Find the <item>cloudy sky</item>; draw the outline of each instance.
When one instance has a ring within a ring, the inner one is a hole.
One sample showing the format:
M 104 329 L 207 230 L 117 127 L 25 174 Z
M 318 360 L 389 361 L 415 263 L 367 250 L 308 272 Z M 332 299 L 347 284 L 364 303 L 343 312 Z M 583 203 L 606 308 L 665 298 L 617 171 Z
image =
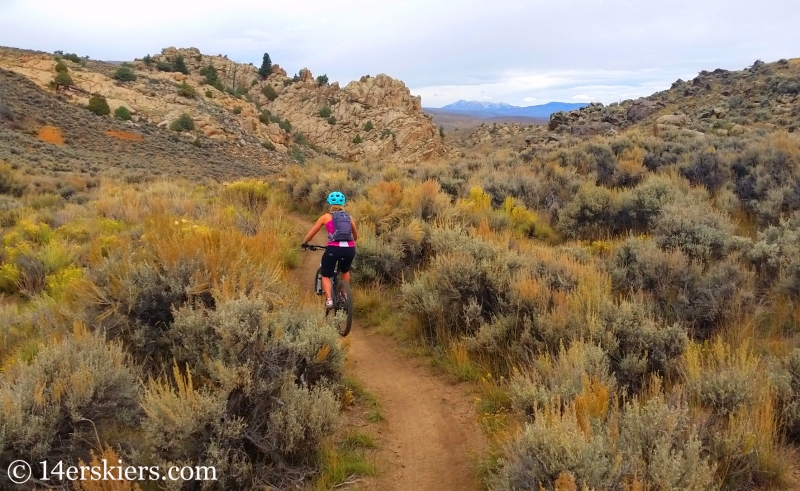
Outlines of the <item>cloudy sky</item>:
M 306 66 L 316 75 L 324 73 L 343 85 L 366 74 L 386 73 L 405 82 L 414 94 L 421 95 L 425 107 L 438 107 L 462 99 L 532 105 L 555 101 L 573 102 L 598 101 L 606 103 L 646 95 L 665 88 L 678 78 L 693 78 L 701 69 L 742 69 L 757 59 L 772 61 L 800 56 L 800 0 L 497 0 L 487 1 L 465 0 L 281 0 L 138 0 L 125 2 L 102 0 L 0 0 L 0 45 L 48 51 L 62 50 L 97 59 L 124 61 L 159 51 L 165 46 L 196 47 L 206 54 L 226 54 L 233 60 L 259 65 L 264 51 L 291 74 Z

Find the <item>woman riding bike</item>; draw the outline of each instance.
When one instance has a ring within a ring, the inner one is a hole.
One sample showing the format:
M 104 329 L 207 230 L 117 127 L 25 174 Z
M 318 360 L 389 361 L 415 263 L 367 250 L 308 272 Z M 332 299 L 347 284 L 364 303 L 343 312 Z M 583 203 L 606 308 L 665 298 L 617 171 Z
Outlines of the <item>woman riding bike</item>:
M 350 278 L 350 268 L 356 253 L 355 245 L 358 235 L 355 223 L 350 215 L 344 210 L 345 196 L 339 190 L 329 194 L 327 201 L 330 206 L 329 212 L 321 216 L 303 240 L 302 246 L 304 249 L 324 225 L 328 233 L 328 241 L 321 263 L 322 287 L 326 296 L 326 309 L 332 309 L 334 304 L 332 298 L 332 279 L 335 267 L 338 261 L 338 269 L 342 274 L 342 279 L 349 282 Z

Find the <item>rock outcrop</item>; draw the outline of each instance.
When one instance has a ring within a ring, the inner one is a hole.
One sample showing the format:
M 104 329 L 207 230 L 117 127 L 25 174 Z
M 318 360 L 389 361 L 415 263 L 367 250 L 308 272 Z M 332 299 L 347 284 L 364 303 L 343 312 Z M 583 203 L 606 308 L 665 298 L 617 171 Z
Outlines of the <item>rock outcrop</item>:
M 654 132 L 679 129 L 686 134 L 715 134 L 719 136 L 737 136 L 745 132 L 747 127 L 754 127 L 769 131 L 780 129 L 795 133 L 800 127 L 800 58 L 767 64 L 759 62 L 744 70 L 732 71 L 721 69 L 702 71 L 690 81 L 676 80 L 670 88 L 647 97 L 606 105 L 594 104 L 575 111 L 554 113 L 549 120 L 549 129 L 559 134 L 585 137 L 622 131 L 631 127 L 640 127 L 644 130 Z
M 640 121 L 655 112 L 664 107 L 664 104 L 657 101 L 651 101 L 644 98 L 640 98 L 633 102 L 626 113 L 626 117 L 629 121 L 634 122 Z
M 443 154 L 446 149 L 437 129 L 429 117 L 422 112 L 420 98 L 413 96 L 403 82 L 382 74 L 375 77 L 363 77 L 341 89 L 337 83 L 318 83 L 309 69 L 303 68 L 296 77 L 288 77 L 286 71 L 274 64 L 268 79 L 262 80 L 255 65 L 235 63 L 224 56 L 207 56 L 194 47 L 181 49 L 169 47 L 147 61 L 137 60 L 131 64 L 138 78 L 133 82 L 121 82 L 111 78 L 118 65 L 99 62 L 66 63 L 77 90 L 63 93 L 76 104 L 86 104 L 91 93 L 106 96 L 112 111 L 123 105 L 134 115 L 134 122 L 144 121 L 166 127 L 183 114 L 188 114 L 195 120 L 195 130 L 183 137 L 226 141 L 244 146 L 253 145 L 263 152 L 265 147 L 284 153 L 322 153 L 351 160 L 382 159 L 404 162 L 424 160 Z M 55 76 L 55 58 L 49 54 L 0 49 L 0 66 L 25 76 L 46 89 Z M 218 80 L 216 87 L 206 84 L 205 72 L 210 65 L 214 67 Z M 169 71 L 179 57 L 183 60 L 189 74 Z M 180 90 L 182 84 L 190 88 Z

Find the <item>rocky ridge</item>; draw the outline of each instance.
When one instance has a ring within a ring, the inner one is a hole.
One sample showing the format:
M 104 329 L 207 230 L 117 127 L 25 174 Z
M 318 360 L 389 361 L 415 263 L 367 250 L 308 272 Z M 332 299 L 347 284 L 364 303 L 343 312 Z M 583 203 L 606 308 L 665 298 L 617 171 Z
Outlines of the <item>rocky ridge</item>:
M 734 137 L 750 131 L 781 129 L 791 132 L 800 130 L 800 58 L 769 63 L 757 62 L 750 67 L 740 71 L 717 70 L 700 72 L 697 77 L 689 81 L 677 80 L 670 89 L 646 97 L 607 105 L 594 103 L 578 110 L 553 113 L 547 126 L 508 124 L 481 125 L 459 143 L 466 146 L 513 143 L 518 140 L 530 145 L 556 144 L 567 138 L 585 139 L 600 135 L 611 136 L 629 129 L 638 129 L 656 134 L 667 131 L 676 131 L 697 136 L 709 134 Z
M 387 158 L 394 161 L 406 162 L 429 159 L 445 152 L 444 144 L 430 118 L 421 111 L 420 97 L 413 97 L 402 82 L 382 74 L 375 77 L 363 77 L 341 89 L 337 83 L 318 83 L 308 69 L 301 70 L 298 76 L 290 77 L 276 64 L 267 80 L 262 80 L 255 66 L 233 62 L 226 57 L 205 55 L 195 48 L 180 49 L 167 48 L 146 63 L 143 58 L 130 64 L 137 76 L 135 81 L 122 82 L 111 78 L 119 66 L 109 63 L 90 61 L 76 63 L 65 60 L 78 91 L 63 92 L 70 102 L 85 106 L 91 93 L 107 97 L 111 112 L 123 105 L 133 114 L 133 124 L 145 122 L 167 127 L 183 114 L 189 114 L 195 122 L 195 131 L 185 133 L 184 138 L 228 142 L 244 147 L 253 147 L 253 152 L 269 152 L 265 148 L 274 148 L 277 153 L 323 153 L 352 160 Z M 0 67 L 23 75 L 48 91 L 55 74 L 56 59 L 50 54 L 3 48 L 0 52 Z M 158 71 L 159 64 L 172 64 L 179 56 L 183 58 L 189 73 Z M 206 84 L 201 70 L 210 66 L 216 69 L 221 84 L 216 87 Z M 179 95 L 179 84 L 185 84 L 194 91 L 193 97 Z M 265 96 L 266 85 L 272 86 L 277 97 Z M 323 108 L 328 108 L 333 118 L 319 116 Z
M 703 134 L 712 133 L 721 136 L 734 136 L 760 128 L 767 130 L 783 128 L 792 133 L 800 127 L 800 58 L 769 63 L 758 61 L 748 68 L 740 71 L 717 70 L 700 72 L 697 77 L 689 81 L 678 80 L 668 89 L 643 98 L 604 105 L 596 102 L 577 111 L 553 113 L 548 127 L 552 132 L 580 137 L 613 134 L 624 129 L 636 127 L 651 129 L 655 132 L 679 129 Z

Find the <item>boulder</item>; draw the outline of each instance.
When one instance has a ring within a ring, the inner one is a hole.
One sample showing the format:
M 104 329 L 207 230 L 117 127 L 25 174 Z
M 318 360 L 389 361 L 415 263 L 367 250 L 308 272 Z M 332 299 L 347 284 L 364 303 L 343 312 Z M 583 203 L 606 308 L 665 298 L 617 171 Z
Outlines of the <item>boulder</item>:
M 561 126 L 568 125 L 569 121 L 567 114 L 562 111 L 558 111 L 558 112 L 551 114 L 548 127 L 549 131 L 553 131 Z
M 306 68 L 302 68 L 299 73 L 299 77 L 301 82 L 305 82 L 314 81 L 314 78 L 311 72 L 311 71 Z
M 287 75 L 286 71 L 283 69 L 277 64 L 273 64 L 271 74 L 276 74 L 282 77 L 286 77 Z
M 656 124 L 659 125 L 676 126 L 681 127 L 689 124 L 690 122 L 689 118 L 684 114 L 678 114 L 674 115 L 667 115 L 661 116 L 656 120 Z
M 581 124 L 572 126 L 571 131 L 572 135 L 580 137 L 587 137 L 600 135 L 604 135 L 612 131 L 614 127 L 612 124 L 604 122 L 593 122 L 591 123 Z
M 629 121 L 634 122 L 642 120 L 651 114 L 657 111 L 664 106 L 663 103 L 649 100 L 644 98 L 641 98 L 633 102 L 633 103 L 626 113 L 626 117 Z
M 728 135 L 733 136 L 735 136 L 742 135 L 745 131 L 744 127 L 738 124 L 736 124 L 728 130 Z

